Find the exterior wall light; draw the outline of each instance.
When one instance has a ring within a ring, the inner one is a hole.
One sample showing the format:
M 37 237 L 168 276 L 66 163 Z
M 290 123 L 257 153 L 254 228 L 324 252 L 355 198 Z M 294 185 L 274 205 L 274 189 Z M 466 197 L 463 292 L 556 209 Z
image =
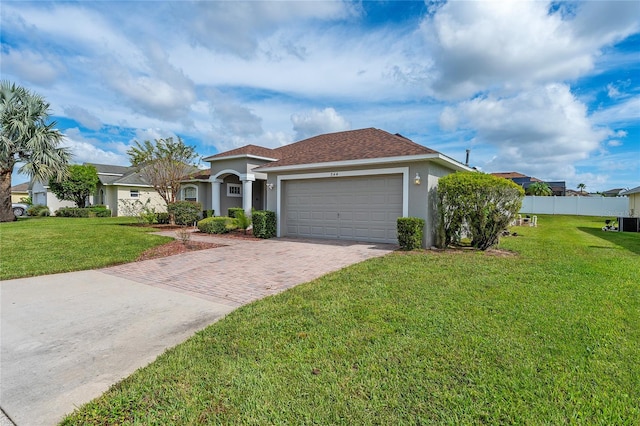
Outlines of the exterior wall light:
M 420 173 L 416 173 L 416 175 L 414 179 L 415 186 L 416 185 L 420 185 L 421 183 L 421 178 L 419 174 Z
M 268 182 L 267 187 L 269 190 L 273 190 L 274 186 L 274 184 L 273 183 L 269 183 Z

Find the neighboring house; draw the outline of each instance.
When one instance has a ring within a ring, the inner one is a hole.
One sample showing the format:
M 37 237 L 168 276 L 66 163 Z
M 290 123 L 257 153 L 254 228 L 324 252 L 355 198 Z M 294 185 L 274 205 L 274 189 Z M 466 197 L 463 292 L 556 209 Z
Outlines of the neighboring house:
M 565 196 L 567 191 L 565 181 L 543 181 L 534 177 L 527 176 L 517 172 L 498 172 L 496 173 L 491 173 L 492 175 L 505 178 L 511 180 L 515 183 L 521 186 L 526 190 L 532 183 L 537 182 L 541 182 L 546 183 L 550 187 L 552 191 L 552 195 L 557 196 Z
M 123 203 L 133 203 L 138 200 L 144 204 L 149 200 L 149 206 L 155 208 L 157 212 L 166 212 L 166 204 L 154 188 L 145 181 L 133 167 L 86 163 L 96 168 L 99 180 L 95 194 L 89 197 L 88 205 L 104 205 L 111 210 L 113 216 L 122 216 L 126 214 Z M 37 181 L 32 181 L 32 204 L 40 204 L 48 206 L 52 214 L 61 207 L 76 207 L 75 202 L 59 200 L 55 194 L 49 190 L 49 186 Z
M 108 165 L 91 163 L 84 163 L 93 166 L 97 169 L 99 181 L 94 199 L 94 204 L 104 205 L 112 211 L 112 216 L 123 216 L 127 213 L 123 203 L 135 203 L 137 200 L 144 204 L 149 200 L 149 207 L 153 207 L 158 212 L 166 212 L 166 205 L 163 199 L 152 186 L 147 183 L 134 167 Z
M 11 203 L 20 203 L 21 199 L 29 197 L 29 182 L 25 182 L 11 187 Z
M 75 203 L 71 201 L 61 200 L 52 192 L 49 189 L 48 182 L 46 185 L 37 180 L 33 180 L 31 184 L 31 188 L 32 204 L 37 205 L 43 205 L 48 207 L 51 214 L 54 215 L 58 209 L 66 207 L 76 207 Z
M 619 196 L 622 191 L 624 191 L 624 188 L 615 188 L 617 189 L 612 189 L 602 192 L 602 196 L 607 197 L 614 197 Z
M 426 222 L 424 243 L 427 247 L 434 244 L 434 202 L 432 189 L 436 187 L 439 178 L 456 171 L 471 171 L 469 167 L 438 152 L 418 144 L 398 134 L 394 135 L 378 129 L 370 128 L 320 135 L 274 149 L 250 145 L 207 157 L 211 169 L 183 182 L 182 197 L 189 196 L 203 203 L 205 209 L 212 208 L 216 215 L 226 215 L 228 207 L 243 207 L 249 214 L 252 208 L 273 210 L 277 214 L 277 236 L 334 239 L 389 243 L 397 243 L 396 218 L 410 216 L 424 218 Z
M 640 217 L 640 186 L 636 187 L 631 189 L 621 191 L 619 194 L 621 196 L 627 196 L 629 201 L 629 217 Z

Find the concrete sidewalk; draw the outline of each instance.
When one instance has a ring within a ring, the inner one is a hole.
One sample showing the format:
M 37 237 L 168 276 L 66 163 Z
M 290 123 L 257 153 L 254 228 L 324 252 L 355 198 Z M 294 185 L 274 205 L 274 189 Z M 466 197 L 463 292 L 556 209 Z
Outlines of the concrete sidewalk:
M 5 281 L 0 282 L 0 382 L 0 406 L 17 425 L 53 425 L 76 407 L 102 394 L 113 384 L 149 363 L 168 348 L 180 343 L 197 331 L 231 311 L 233 307 L 138 283 L 122 278 L 117 279 L 100 271 L 84 271 L 71 273 Z
M 241 240 L 194 234 L 192 239 L 220 243 L 226 246 L 140 262 L 136 262 L 102 269 L 14 280 L 0 281 L 0 406 L 18 426 L 55 424 L 67 413 L 98 396 L 118 381 L 151 362 L 160 354 L 239 306 L 282 291 L 348 265 L 392 252 L 396 246 L 361 243 L 279 239 L 265 240 Z

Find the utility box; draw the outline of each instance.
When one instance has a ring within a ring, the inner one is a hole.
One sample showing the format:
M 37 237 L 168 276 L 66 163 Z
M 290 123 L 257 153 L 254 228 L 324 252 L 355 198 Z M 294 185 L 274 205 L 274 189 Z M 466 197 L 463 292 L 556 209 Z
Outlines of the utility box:
M 640 218 L 636 217 L 618 217 L 619 232 L 640 232 Z

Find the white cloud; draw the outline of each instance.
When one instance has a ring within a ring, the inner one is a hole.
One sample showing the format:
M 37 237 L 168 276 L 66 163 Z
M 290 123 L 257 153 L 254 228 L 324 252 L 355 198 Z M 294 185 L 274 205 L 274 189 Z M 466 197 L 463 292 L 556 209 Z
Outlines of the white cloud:
M 70 106 L 65 108 L 64 107 L 64 112 L 68 117 L 73 119 L 85 127 L 92 130 L 99 130 L 102 126 L 101 120 L 85 109 L 81 107 L 77 106 Z
M 4 73 L 10 73 L 22 76 L 26 80 L 32 83 L 39 85 L 47 86 L 53 83 L 61 74 L 65 72 L 65 66 L 58 58 L 44 55 L 40 53 L 29 50 L 23 50 L 9 49 L 5 52 L 4 48 L 0 54 L 0 60 Z
M 507 171 L 514 170 L 549 179 L 575 175 L 574 163 L 588 158 L 590 154 L 598 149 L 601 143 L 610 133 L 605 129 L 595 129 L 589 121 L 585 105 L 578 101 L 571 93 L 567 85 L 551 84 L 521 93 L 513 97 L 499 98 L 490 95 L 463 102 L 449 112 L 451 114 L 455 111 L 462 127 L 473 129 L 478 139 L 484 143 L 493 146 L 497 153 L 495 157 L 482 166 L 489 171 Z
M 98 148 L 100 142 L 92 139 L 84 138 L 78 128 L 67 129 L 62 146 L 68 147 L 72 150 L 73 157 L 72 161 L 76 164 L 81 164 L 87 162 L 100 164 L 121 165 L 128 165 L 129 161 L 127 156 Z
M 433 84 L 434 94 L 446 99 L 460 99 L 488 90 L 509 90 L 526 89 L 538 84 L 577 78 L 592 70 L 600 49 L 631 34 L 638 29 L 637 11 L 632 2 L 585 2 L 580 4 L 575 16 L 568 17 L 558 13 L 549 13 L 550 3 L 539 1 L 493 1 L 459 2 L 454 1 L 441 6 L 436 13 L 423 21 L 421 30 L 434 49 L 435 69 L 437 76 Z M 596 19 L 599 13 L 602 19 Z
M 274 2 L 251 1 L 249 2 L 199 2 L 190 7 L 181 8 L 177 16 L 183 23 L 190 41 L 207 49 L 218 52 L 226 52 L 246 58 L 253 57 L 258 48 L 261 38 L 268 35 L 280 27 L 304 25 L 308 20 L 337 20 L 346 19 L 357 14 L 357 8 L 349 3 L 345 2 L 318 2 L 314 1 Z
M 322 110 L 314 109 L 306 113 L 292 115 L 291 119 L 296 140 L 300 140 L 321 134 L 349 130 L 351 127 L 350 123 L 332 108 L 326 108 Z

